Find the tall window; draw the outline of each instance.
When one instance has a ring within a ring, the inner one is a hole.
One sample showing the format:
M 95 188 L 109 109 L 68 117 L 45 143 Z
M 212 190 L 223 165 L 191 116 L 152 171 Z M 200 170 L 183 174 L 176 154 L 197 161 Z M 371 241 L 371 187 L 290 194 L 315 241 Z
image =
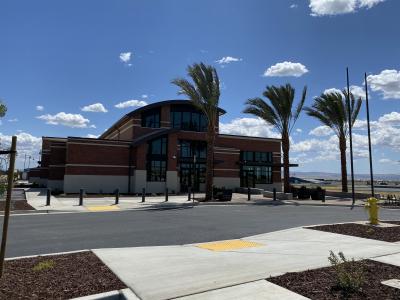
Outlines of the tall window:
M 241 161 L 242 165 L 241 170 L 241 185 L 245 186 L 249 185 L 250 186 L 257 184 L 268 184 L 272 183 L 272 169 L 271 165 L 272 161 L 272 152 L 263 152 L 245 151 L 241 151 Z
M 142 118 L 142 127 L 159 128 L 160 126 L 160 109 L 157 109 L 148 111 L 142 113 L 141 120 Z
M 201 112 L 196 110 L 190 106 L 178 106 L 171 108 L 171 123 L 173 128 L 176 128 L 189 131 L 198 131 L 203 132 L 207 131 L 207 119 L 205 115 Z
M 147 166 L 147 181 L 156 181 L 161 182 L 166 181 L 167 155 L 167 137 L 162 137 L 152 141 L 148 143 Z

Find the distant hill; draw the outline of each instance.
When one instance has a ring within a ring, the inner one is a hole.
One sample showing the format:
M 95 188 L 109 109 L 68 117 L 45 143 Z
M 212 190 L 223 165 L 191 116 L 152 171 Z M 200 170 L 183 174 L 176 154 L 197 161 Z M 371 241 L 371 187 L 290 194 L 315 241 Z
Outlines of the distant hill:
M 304 172 L 294 171 L 296 172 L 291 172 L 291 176 L 299 177 L 303 178 L 320 179 L 340 180 L 342 176 L 338 173 L 322 172 Z M 381 180 L 400 181 L 400 174 L 374 174 L 374 180 Z M 370 179 L 370 175 L 368 174 L 355 174 L 355 179 L 358 180 L 368 180 Z M 350 181 L 350 175 L 349 173 L 348 178 Z

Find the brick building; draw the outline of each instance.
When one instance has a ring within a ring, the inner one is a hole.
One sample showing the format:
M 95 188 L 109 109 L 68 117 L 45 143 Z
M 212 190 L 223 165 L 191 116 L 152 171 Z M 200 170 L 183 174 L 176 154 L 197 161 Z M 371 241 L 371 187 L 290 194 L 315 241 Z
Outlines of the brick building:
M 172 192 L 185 192 L 189 186 L 196 191 L 204 191 L 206 160 L 206 138 L 207 118 L 192 105 L 190 101 L 182 100 L 170 100 L 151 104 L 132 111 L 124 116 L 114 124 L 97 139 L 74 137 L 61 138 L 55 137 L 43 137 L 40 166 L 29 171 L 29 178 L 31 182 L 69 193 L 77 193 L 81 187 L 90 193 L 112 192 L 118 187 L 122 193 L 140 193 L 143 187 L 148 192 L 159 193 L 167 188 Z M 214 155 L 214 186 L 232 188 L 249 186 L 271 190 L 275 187 L 278 191 L 282 191 L 281 178 L 281 139 L 250 137 L 217 133 Z M 219 115 L 223 115 L 226 111 L 219 109 Z

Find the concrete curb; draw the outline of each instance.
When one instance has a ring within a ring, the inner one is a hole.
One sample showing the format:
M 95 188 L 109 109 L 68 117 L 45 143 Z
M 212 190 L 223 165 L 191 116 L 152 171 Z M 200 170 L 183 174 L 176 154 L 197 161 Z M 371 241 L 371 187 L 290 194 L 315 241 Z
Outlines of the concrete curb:
M 129 288 L 125 288 L 127 289 L 117 290 L 91 295 L 80 297 L 70 299 L 72 300 L 140 300 Z

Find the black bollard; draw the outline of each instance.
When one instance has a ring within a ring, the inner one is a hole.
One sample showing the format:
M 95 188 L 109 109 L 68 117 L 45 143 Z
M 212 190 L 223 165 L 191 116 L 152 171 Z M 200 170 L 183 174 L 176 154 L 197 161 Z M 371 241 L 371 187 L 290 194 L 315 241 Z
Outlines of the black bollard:
M 246 200 L 250 201 L 251 199 L 250 187 L 247 188 L 248 199 Z
M 188 190 L 188 200 L 186 201 L 191 201 L 191 188 L 189 185 Z
M 46 202 L 46 206 L 50 206 L 51 194 L 51 189 L 49 188 L 47 188 Z
M 82 206 L 83 204 L 83 199 L 84 189 L 80 189 L 79 198 L 79 206 Z
M 119 197 L 120 195 L 119 196 L 119 191 L 118 187 L 115 191 L 115 205 L 119 204 Z
M 145 188 L 142 188 L 142 201 L 140 202 L 145 202 Z
M 168 188 L 166 188 L 165 191 L 165 202 L 168 202 Z
M 273 188 L 273 200 L 276 201 L 277 199 L 276 188 Z

